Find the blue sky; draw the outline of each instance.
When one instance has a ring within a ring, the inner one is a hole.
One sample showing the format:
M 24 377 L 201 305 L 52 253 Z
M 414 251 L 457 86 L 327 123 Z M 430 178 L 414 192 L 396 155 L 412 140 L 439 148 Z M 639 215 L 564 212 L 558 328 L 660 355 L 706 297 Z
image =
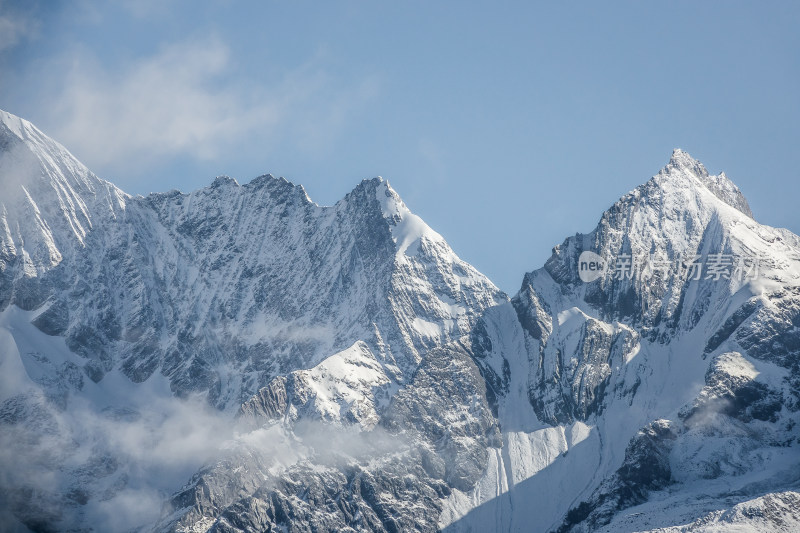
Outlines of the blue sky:
M 112 4 L 85 2 L 0 2 L 0 107 L 30 120 L 70 149 L 95 172 L 133 194 L 177 188 L 186 192 L 209 184 L 215 175 L 228 174 L 243 182 L 268 172 L 304 185 L 314 201 L 331 205 L 364 178 L 380 175 L 388 179 L 409 206 L 448 240 L 456 251 L 510 293 L 517 291 L 524 272 L 538 268 L 565 236 L 591 230 L 607 206 L 662 168 L 674 147 L 686 149 L 715 173 L 723 170 L 744 190 L 759 221 L 799 232 L 800 166 L 797 161 L 800 129 L 800 2 L 687 2 L 350 2 L 120 1 Z

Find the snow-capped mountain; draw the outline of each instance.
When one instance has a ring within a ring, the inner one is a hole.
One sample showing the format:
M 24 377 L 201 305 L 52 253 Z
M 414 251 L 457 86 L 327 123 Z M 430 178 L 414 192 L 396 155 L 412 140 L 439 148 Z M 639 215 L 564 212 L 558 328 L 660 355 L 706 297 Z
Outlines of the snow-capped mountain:
M 22 263 L 22 273 L 5 284 L 13 293 L 2 306 L 30 300 L 19 307 L 40 309 L 36 325 L 49 334 L 64 336 L 72 349 L 87 358 L 87 375 L 96 381 L 116 367 L 134 382 L 142 382 L 157 371 L 169 378 L 174 392 L 210 391 L 216 405 L 234 408 L 272 377 L 309 366 L 359 340 L 368 340 L 396 381 L 416 365 L 423 350 L 467 333 L 481 309 L 496 304 L 501 293 L 484 277 L 457 257 L 443 239 L 407 209 L 388 183 L 379 178 L 363 182 L 332 208 L 315 205 L 300 186 L 265 175 L 243 186 L 228 177 L 218 177 L 210 187 L 187 195 L 176 191 L 133 199 L 90 174 L 61 147 L 46 139 L 30 124 L 15 118 L 18 129 L 6 128 L 7 143 L 21 145 L 19 159 L 39 160 L 9 203 L 3 199 L 4 226 L 16 228 L 1 243 L 8 255 L 5 264 Z M 60 285 L 35 297 L 23 289 L 29 277 Z M 36 232 L 29 236 L 21 218 L 36 218 Z M 102 221 L 102 231 L 92 231 L 92 219 Z M 61 270 L 50 277 L 46 273 L 59 265 Z M 62 265 L 61 256 L 68 253 L 71 259 Z
M 444 240 L 408 209 L 384 179 L 365 180 L 334 207 L 321 207 L 312 202 L 301 187 L 267 175 L 242 186 L 228 177 L 217 178 L 210 187 L 187 195 L 177 191 L 133 198 L 92 175 L 65 150 L 26 121 L 4 113 L 2 166 L 10 194 L 1 198 L 4 228 L 2 262 L 6 353 L 17 353 L 33 388 L 69 412 L 69 398 L 88 398 L 92 410 L 130 403 L 128 386 L 119 393 L 107 384 L 120 381 L 153 385 L 158 380 L 176 397 L 206 396 L 211 404 L 233 416 L 243 402 L 276 377 L 312 367 L 336 352 L 363 347 L 374 370 L 363 385 L 376 387 L 364 397 L 370 415 L 411 377 L 425 351 L 467 334 L 482 310 L 503 300 L 504 296 L 490 281 L 454 254 Z M 3 390 L 16 411 L 31 403 L 21 399 L 28 385 Z M 58 354 L 36 347 L 41 332 L 46 345 L 59 338 Z
M 499 310 L 490 309 L 478 327 L 484 338 L 477 359 L 496 385 L 503 439 L 484 477 L 472 491 L 451 498 L 442 524 L 454 531 L 476 529 L 590 531 L 639 531 L 693 523 L 687 530 L 721 530 L 736 505 L 761 507 L 762 516 L 751 521 L 754 530 L 796 523 L 799 515 L 764 509 L 764 494 L 776 492 L 768 500 L 790 508 L 800 477 L 797 434 L 800 297 L 800 249 L 796 235 L 755 223 L 743 195 L 724 175 L 711 176 L 701 164 L 677 149 L 665 169 L 611 206 L 592 233 L 573 236 L 557 247 L 543 268 L 527 274 L 511 305 L 519 321 L 499 318 Z M 585 282 L 580 279 L 581 255 L 588 250 L 603 258 L 607 267 L 596 280 Z M 724 259 L 728 269 L 714 268 Z
M 741 191 L 723 174 L 714 176 L 679 149 L 663 170 L 604 212 L 595 231 L 566 239 L 542 268 L 525 275 L 519 293 L 509 299 L 406 207 L 386 180 L 365 180 L 333 207 L 318 206 L 301 187 L 266 174 L 244 185 L 223 176 L 201 191 L 132 197 L 90 173 L 64 149 L 23 119 L 3 112 L 0 123 L 0 383 L 1 467 L 0 520 L 19 530 L 298 531 L 321 530 L 394 531 L 594 531 L 774 529 L 799 526 L 800 449 L 797 437 L 800 379 L 800 237 L 756 223 Z

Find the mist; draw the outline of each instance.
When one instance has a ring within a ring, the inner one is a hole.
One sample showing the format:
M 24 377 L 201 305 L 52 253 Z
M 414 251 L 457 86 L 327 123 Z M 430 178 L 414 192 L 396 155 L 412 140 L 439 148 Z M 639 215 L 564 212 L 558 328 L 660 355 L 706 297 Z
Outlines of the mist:
M 230 455 L 255 452 L 269 465 L 264 478 L 279 476 L 287 468 L 307 459 L 317 465 L 338 465 L 344 462 L 364 462 L 375 456 L 402 449 L 408 444 L 401 438 L 389 434 L 379 427 L 366 432 L 355 426 L 342 426 L 316 420 L 265 420 L 255 429 L 246 428 L 229 413 L 214 410 L 203 397 L 186 399 L 162 398 L 138 408 L 107 408 L 99 410 L 85 398 L 73 395 L 66 410 L 57 409 L 41 392 L 10 397 L 2 407 L 0 442 L 0 487 L 7 496 L 0 503 L 3 514 L 14 512 L 23 518 L 38 518 L 60 527 L 90 527 L 99 531 L 147 530 L 172 508 L 164 507 L 170 496 L 186 485 L 200 469 Z M 15 409 L 21 416 L 9 416 Z

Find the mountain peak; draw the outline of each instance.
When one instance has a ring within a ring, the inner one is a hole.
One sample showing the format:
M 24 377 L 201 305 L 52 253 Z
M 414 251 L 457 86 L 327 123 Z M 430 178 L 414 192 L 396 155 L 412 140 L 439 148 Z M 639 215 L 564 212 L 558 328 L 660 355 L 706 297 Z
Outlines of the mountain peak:
M 349 193 L 345 197 L 342 202 L 352 202 L 370 209 L 375 209 L 388 225 L 397 248 L 398 257 L 415 254 L 422 239 L 447 245 L 444 238 L 431 228 L 418 216 L 411 212 L 398 193 L 393 189 L 388 181 L 379 176 L 368 179 L 364 179 Z
M 18 137 L 23 138 L 23 131 L 30 123 L 4 110 L 0 110 L 0 123 L 9 131 Z
M 233 178 L 226 175 L 222 175 L 216 177 L 212 183 L 210 188 L 219 188 L 229 186 L 234 186 L 238 187 L 239 185 L 236 179 Z
M 679 148 L 675 148 L 665 169 L 666 170 L 681 170 L 688 171 L 699 177 L 706 177 L 709 175 L 707 170 L 703 164 L 698 160 L 694 158 L 687 152 Z
M 10 256 L 0 262 L 0 270 L 7 261 L 19 262 L 26 276 L 34 276 L 60 263 L 64 254 L 84 246 L 84 240 L 97 221 L 116 217 L 125 207 L 128 196 L 111 184 L 95 176 L 60 144 L 48 137 L 30 122 L 0 109 L 0 190 L 4 191 L 0 203 L 0 249 L 9 250 Z
M 671 178 L 679 176 L 691 176 L 701 183 L 717 198 L 753 219 L 752 212 L 746 199 L 737 186 L 722 171 L 717 175 L 712 175 L 700 161 L 694 158 L 687 152 L 679 148 L 674 148 L 668 164 L 660 171 L 659 176 Z

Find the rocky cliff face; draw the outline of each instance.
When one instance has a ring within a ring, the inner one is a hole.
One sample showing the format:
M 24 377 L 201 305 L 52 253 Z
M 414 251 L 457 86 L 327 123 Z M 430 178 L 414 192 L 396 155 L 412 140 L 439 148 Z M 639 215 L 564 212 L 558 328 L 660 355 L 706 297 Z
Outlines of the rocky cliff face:
M 406 207 L 384 179 L 365 180 L 335 206 L 321 207 L 288 181 L 264 175 L 244 185 L 223 176 L 206 189 L 131 197 L 91 174 L 64 149 L 22 119 L 3 113 L 0 128 L 1 207 L 0 258 L 0 419 L 4 470 L 0 520 L 22 531 L 79 528 L 175 531 L 348 530 L 368 531 L 451 530 L 617 531 L 680 527 L 693 531 L 722 524 L 764 529 L 798 523 L 792 507 L 800 477 L 796 426 L 800 404 L 800 237 L 756 223 L 740 190 L 722 174 L 714 176 L 686 153 L 676 149 L 665 169 L 604 212 L 595 231 L 566 239 L 542 268 L 525 275 L 520 292 L 509 300 Z M 604 266 L 586 281 L 580 270 L 588 252 Z

